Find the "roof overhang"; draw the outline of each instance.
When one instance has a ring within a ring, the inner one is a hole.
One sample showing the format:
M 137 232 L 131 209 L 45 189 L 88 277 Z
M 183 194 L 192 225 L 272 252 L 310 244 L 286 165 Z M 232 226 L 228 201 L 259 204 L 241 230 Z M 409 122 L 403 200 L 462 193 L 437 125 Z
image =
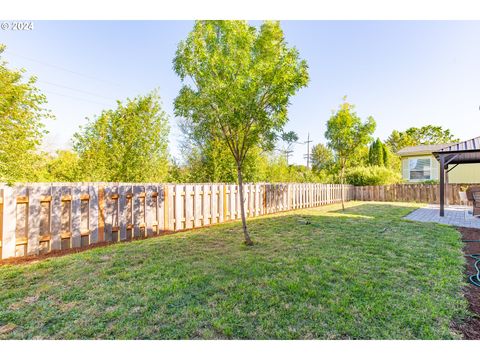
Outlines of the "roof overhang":
M 442 156 L 446 164 L 461 164 L 476 163 L 480 163 L 480 136 L 472 139 L 454 144 L 446 147 L 440 150 L 432 153 L 439 161 Z
M 397 153 L 398 156 L 402 158 L 418 156 L 432 156 L 433 152 L 429 151 L 411 151 L 413 152 L 401 153 Z

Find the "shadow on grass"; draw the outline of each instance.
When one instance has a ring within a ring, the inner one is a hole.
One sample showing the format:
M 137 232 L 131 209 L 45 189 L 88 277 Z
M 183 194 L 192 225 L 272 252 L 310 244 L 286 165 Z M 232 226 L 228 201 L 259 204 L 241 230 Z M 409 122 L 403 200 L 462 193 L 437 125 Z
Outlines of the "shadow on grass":
M 397 204 L 389 203 L 362 203 L 357 205 L 347 206 L 345 210 L 339 209 L 330 211 L 328 212 L 341 215 L 344 214 L 353 215 L 371 218 L 384 218 L 385 216 L 390 217 L 403 217 L 420 207 L 419 205 L 406 205 L 401 203 Z
M 0 326 L 8 326 L 9 332 L 0 333 L 0 339 L 48 338 L 157 339 L 410 339 L 454 338 L 458 336 L 449 328 L 452 320 L 463 316 L 465 307 L 459 296 L 463 271 L 463 258 L 459 257 L 460 245 L 455 239 L 454 232 L 432 225 L 406 223 L 402 218 L 412 207 L 392 204 L 349 203 L 344 213 L 338 205 L 297 211 L 250 219 L 249 224 L 255 247 L 244 247 L 241 223 L 235 222 L 87 251 L 26 266 L 0 268 Z

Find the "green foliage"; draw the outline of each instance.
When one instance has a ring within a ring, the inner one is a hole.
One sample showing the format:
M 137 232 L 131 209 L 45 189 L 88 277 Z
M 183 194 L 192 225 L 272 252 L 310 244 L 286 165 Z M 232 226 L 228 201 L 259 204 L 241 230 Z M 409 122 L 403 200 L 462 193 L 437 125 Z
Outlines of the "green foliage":
M 380 139 L 377 138 L 375 141 L 373 141 L 369 148 L 369 164 L 373 166 L 385 166 L 385 160 L 384 156 L 385 152 L 384 150 L 384 146 Z
M 186 182 L 219 182 L 234 183 L 237 179 L 237 164 L 229 148 L 222 139 L 202 138 L 195 133 L 194 124 L 186 119 L 180 119 L 179 122 L 180 129 L 183 135 L 183 140 L 180 144 L 185 165 L 181 167 L 184 174 L 184 178 Z M 254 146 L 245 157 L 243 168 L 243 173 L 245 181 L 259 181 L 262 177 L 263 172 L 266 161 L 266 157 L 258 146 Z
M 288 120 L 287 111 L 290 97 L 308 83 L 307 63 L 300 59 L 297 49 L 288 47 L 279 22 L 264 22 L 259 30 L 244 21 L 197 21 L 185 41 L 179 43 L 173 63 L 175 71 L 184 83 L 174 103 L 175 115 L 183 118 L 189 123 L 193 138 L 204 144 L 213 144 L 219 141 L 228 146 L 236 164 L 240 195 L 243 199 L 243 173 L 248 155 L 253 148 L 257 147 L 263 150 L 272 150 L 275 142 Z M 252 244 L 247 231 L 244 201 L 240 205 L 246 245 Z
M 418 183 L 430 185 L 437 185 L 439 184 L 439 180 L 436 180 L 433 179 L 429 180 L 425 180 L 420 182 L 416 182 Z
M 184 146 L 182 150 L 186 165 L 181 167 L 184 172 L 184 176 L 185 182 L 216 182 L 235 183 L 237 180 L 237 166 L 236 162 L 227 146 L 222 142 L 218 140 L 216 141 L 210 141 L 201 147 L 190 146 Z M 243 177 L 246 182 L 260 181 L 264 177 L 267 160 L 266 155 L 257 147 L 253 147 L 247 155 L 244 161 L 243 168 Z
M 334 151 L 336 161 L 340 170 L 339 178 L 342 184 L 344 180 L 345 169 L 357 159 L 362 149 L 366 149 L 366 145 L 371 141 L 371 136 L 377 126 L 373 117 L 368 117 L 364 124 L 354 110 L 354 105 L 348 103 L 344 98 L 344 103 L 340 105 L 339 110 L 331 116 L 327 123 L 327 130 L 324 134 L 328 141 L 328 147 Z
M 364 124 L 354 111 L 354 105 L 348 103 L 344 97 L 344 103 L 340 105 L 339 110 L 331 116 L 327 123 L 327 130 L 324 134 L 328 141 L 327 146 L 334 151 L 337 165 L 340 171 L 338 177 L 341 184 L 345 184 L 345 169 L 359 159 L 362 149 L 367 149 L 366 145 L 371 141 L 371 136 L 375 130 L 376 124 L 374 118 L 369 116 Z M 342 192 L 342 209 L 344 209 L 344 195 Z
M 79 168 L 83 180 L 88 181 L 158 182 L 166 179 L 168 167 L 168 154 L 167 150 L 169 129 L 167 114 L 161 108 L 158 92 L 154 91 L 144 96 L 140 96 L 133 99 L 127 99 L 125 103 L 118 101 L 116 109 L 105 110 L 96 118 L 74 135 L 74 148 L 79 156 Z
M 175 101 L 175 115 L 183 118 L 191 124 L 193 138 L 206 142 L 221 141 L 227 145 L 240 169 L 250 149 L 256 145 L 264 149 L 272 149 L 277 133 L 280 133 L 287 120 L 287 108 L 290 97 L 308 82 L 307 64 L 299 58 L 296 48 L 288 48 L 281 29 L 278 22 L 264 22 L 259 31 L 244 21 L 197 21 L 186 40 L 179 43 L 174 62 L 174 69 L 184 83 Z
M 387 168 L 383 166 L 358 166 L 346 170 L 345 178 L 347 183 L 353 185 L 359 186 L 372 185 L 380 185 L 393 184 L 400 183 L 402 179 L 401 174 L 397 171 Z
M 191 181 L 190 178 L 191 173 L 189 168 L 180 165 L 175 159 L 171 159 L 169 163 L 168 172 L 165 181 L 169 183 L 180 183 L 197 182 L 197 181 Z M 203 182 L 202 180 L 198 181 L 198 182 Z
M 45 169 L 46 173 L 43 181 L 56 182 L 73 182 L 80 181 L 82 178 L 79 167 L 79 159 L 78 155 L 74 152 L 69 150 L 57 150 L 54 156 L 46 156 L 46 160 Z
M 312 170 L 317 173 L 321 172 L 323 170 L 327 170 L 331 169 L 334 165 L 335 161 L 334 156 L 332 150 L 323 144 L 318 144 L 313 147 L 311 152 L 312 164 Z
M 280 150 L 285 156 L 287 160 L 287 164 L 288 163 L 288 159 L 290 155 L 293 151 L 294 144 L 299 140 L 298 134 L 293 131 L 289 131 L 281 134 L 281 140 L 284 145 L 283 146 Z
M 384 144 L 382 142 L 378 137 L 369 147 L 368 160 L 368 164 L 374 166 L 382 166 L 389 167 L 395 164 L 395 160 L 391 157 L 395 156 L 388 147 Z
M 285 132 L 281 134 L 281 140 L 287 143 L 288 145 L 288 147 L 290 147 L 296 142 L 299 140 L 298 134 L 293 131 L 288 131 L 290 132 Z
M 185 165 L 181 166 L 177 164 L 171 165 L 169 181 L 174 182 L 221 182 L 232 183 L 236 181 L 236 164 L 228 149 L 219 144 L 218 146 L 211 148 L 208 152 L 204 151 L 201 152 L 196 148 L 189 149 L 188 153 L 184 156 L 186 161 Z M 246 182 L 326 182 L 331 179 L 325 171 L 314 172 L 302 165 L 289 165 L 284 155 L 275 155 L 270 152 L 262 152 L 258 147 L 254 147 L 247 156 L 244 165 L 244 178 Z
M 276 156 L 270 155 L 265 160 L 265 164 L 261 167 L 264 169 L 261 173 L 262 176 L 260 181 L 269 182 L 296 182 L 300 183 L 307 182 L 326 182 L 327 178 L 326 174 L 322 172 L 315 173 L 303 165 L 288 165 L 285 156 Z
M 139 241 L 123 243 L 22 265 L 4 265 L 0 267 L 0 325 L 12 324 L 13 331 L 0 333 L 0 339 L 297 339 L 437 339 L 461 338 L 452 327 L 453 322 L 461 327 L 469 317 L 468 304 L 461 292 L 467 284 L 465 277 L 465 261 L 459 234 L 454 228 L 438 224 L 405 221 L 404 216 L 421 205 L 407 204 L 353 202 L 348 204 L 345 212 L 338 212 L 338 205 L 300 210 L 251 220 L 251 230 L 261 241 L 261 245 L 247 250 L 238 244 L 242 237 L 241 227 L 235 222 Z
M 38 180 L 41 157 L 37 151 L 45 132 L 43 120 L 53 118 L 52 114 L 44 107 L 47 102 L 46 97 L 35 87 L 36 77 L 24 78 L 25 69 L 13 70 L 7 68 L 7 62 L 0 57 L 0 182 L 7 182 L 34 181 Z M 0 44 L 0 56 L 6 47 Z
M 460 141 L 454 136 L 449 129 L 444 129 L 440 126 L 428 125 L 419 128 L 415 127 L 411 127 L 403 132 L 393 130 L 386 143 L 391 149 L 395 153 L 401 149 L 408 146 L 451 143 Z
M 331 116 L 327 123 L 327 130 L 324 134 L 328 141 L 328 147 L 333 150 L 337 161 L 342 169 L 346 167 L 359 151 L 363 147 L 371 141 L 371 136 L 376 127 L 375 120 L 369 116 L 364 124 L 354 111 L 354 106 L 345 101 L 336 113 Z

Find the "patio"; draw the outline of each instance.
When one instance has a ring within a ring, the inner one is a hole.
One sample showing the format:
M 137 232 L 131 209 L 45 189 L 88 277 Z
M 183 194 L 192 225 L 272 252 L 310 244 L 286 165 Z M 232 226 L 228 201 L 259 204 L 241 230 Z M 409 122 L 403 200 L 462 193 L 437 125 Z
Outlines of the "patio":
M 440 206 L 431 204 L 423 208 L 417 209 L 406 216 L 405 219 L 423 222 L 434 222 L 447 225 L 471 228 L 480 228 L 480 217 L 474 217 L 472 213 L 472 206 L 446 206 L 444 212 L 444 216 L 440 216 L 439 211 Z

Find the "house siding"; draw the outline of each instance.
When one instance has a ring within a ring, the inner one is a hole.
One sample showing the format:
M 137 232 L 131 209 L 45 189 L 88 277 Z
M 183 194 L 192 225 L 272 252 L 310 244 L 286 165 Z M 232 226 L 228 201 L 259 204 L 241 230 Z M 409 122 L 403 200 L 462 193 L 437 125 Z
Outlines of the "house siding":
M 449 183 L 480 183 L 480 164 L 459 164 L 455 169 L 451 170 L 448 174 L 448 179 Z M 431 158 L 432 171 L 431 175 L 433 180 L 439 180 L 440 171 L 439 167 L 439 163 L 433 155 L 414 155 L 402 157 L 401 163 L 402 165 L 402 176 L 404 181 L 410 183 L 415 183 L 419 181 L 409 181 L 409 159 L 416 158 Z
M 448 175 L 449 179 L 449 183 L 480 183 L 480 164 L 460 164 L 454 169 L 450 171 Z

